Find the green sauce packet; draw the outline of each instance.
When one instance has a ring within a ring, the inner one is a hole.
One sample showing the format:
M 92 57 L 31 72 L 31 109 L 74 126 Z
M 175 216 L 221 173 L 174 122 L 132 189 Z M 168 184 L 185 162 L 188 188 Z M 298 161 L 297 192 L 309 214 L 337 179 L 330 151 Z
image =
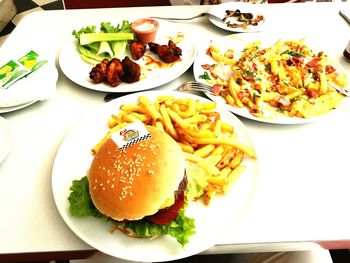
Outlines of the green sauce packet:
M 30 74 L 38 69 L 45 64 L 48 60 L 40 60 L 40 56 L 34 50 L 30 50 L 27 54 L 21 57 L 18 61 L 12 60 L 9 61 L 4 65 L 0 67 L 0 90 L 5 90 L 13 84 L 18 80 Z
M 0 89 L 6 89 L 18 80 L 31 72 L 28 68 L 25 67 L 21 64 L 16 61 L 12 60 L 8 62 L 0 68 Z
M 40 60 L 40 55 L 35 52 L 36 51 L 30 50 L 28 53 L 19 59 L 18 60 L 22 65 L 31 70 L 31 72 L 33 72 L 40 68 L 42 66 L 48 61 L 46 60 Z

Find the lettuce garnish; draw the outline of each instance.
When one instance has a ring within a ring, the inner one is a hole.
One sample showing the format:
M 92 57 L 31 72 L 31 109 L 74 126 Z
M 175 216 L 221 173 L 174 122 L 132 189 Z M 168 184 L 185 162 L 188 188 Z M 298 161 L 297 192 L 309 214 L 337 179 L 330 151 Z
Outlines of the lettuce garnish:
M 173 237 L 183 246 L 189 242 L 189 238 L 195 233 L 195 226 L 194 219 L 187 217 L 184 212 L 184 209 L 181 209 L 177 218 L 169 223 L 170 224 L 158 225 L 146 220 L 140 220 L 124 222 L 115 221 L 105 216 L 97 210 L 92 201 L 89 191 L 89 185 L 87 176 L 85 176 L 79 180 L 74 180 L 70 188 L 71 192 L 68 198 L 70 206 L 69 210 L 71 214 L 76 217 L 94 216 L 95 217 L 113 221 L 117 225 L 120 227 L 127 228 L 140 237 L 151 237 L 165 235 L 169 235 Z

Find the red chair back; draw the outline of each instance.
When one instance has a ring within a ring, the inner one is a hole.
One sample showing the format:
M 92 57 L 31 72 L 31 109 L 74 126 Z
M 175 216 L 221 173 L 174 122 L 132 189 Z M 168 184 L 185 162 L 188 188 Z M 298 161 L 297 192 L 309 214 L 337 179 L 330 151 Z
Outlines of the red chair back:
M 101 8 L 122 7 L 126 7 L 147 6 L 170 6 L 171 4 L 169 0 L 64 0 L 65 9 L 78 9 L 97 8 Z

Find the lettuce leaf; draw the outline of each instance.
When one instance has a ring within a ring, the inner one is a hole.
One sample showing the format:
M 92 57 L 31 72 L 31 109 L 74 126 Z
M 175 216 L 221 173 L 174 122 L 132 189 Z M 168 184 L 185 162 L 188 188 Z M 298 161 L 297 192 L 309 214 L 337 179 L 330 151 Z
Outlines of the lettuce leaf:
M 127 228 L 135 233 L 138 237 L 151 237 L 165 235 L 169 235 L 175 238 L 183 246 L 189 242 L 189 238 L 195 233 L 195 226 L 194 219 L 187 217 L 184 212 L 184 208 L 181 209 L 177 218 L 168 224 L 158 225 L 144 219 L 135 221 L 121 222 L 110 219 L 98 211 L 92 202 L 89 190 L 89 185 L 87 176 L 85 176 L 79 180 L 74 180 L 70 188 L 71 192 L 68 199 L 70 205 L 69 210 L 72 216 L 80 217 L 91 216 L 113 221 L 117 225 L 124 228 Z
M 168 224 L 159 225 L 146 220 L 142 220 L 123 222 L 116 222 L 117 225 L 130 230 L 135 233 L 139 237 L 152 237 L 156 236 L 169 235 L 173 237 L 183 246 L 189 242 L 189 238 L 195 233 L 195 226 L 194 219 L 187 217 L 184 213 L 184 209 L 181 209 L 176 219 L 172 221 Z
M 88 179 L 86 175 L 80 180 L 74 180 L 70 188 L 71 192 L 68 198 L 70 206 L 69 210 L 72 216 L 79 217 L 92 216 L 100 218 L 105 216 L 98 211 L 94 205 L 90 196 L 89 189 Z
M 206 171 L 199 166 L 188 162 L 186 164 L 186 173 L 188 182 L 187 186 L 185 190 L 185 195 L 189 201 L 192 201 L 199 197 L 203 195 L 205 187 L 209 186 L 208 185 L 207 175 Z

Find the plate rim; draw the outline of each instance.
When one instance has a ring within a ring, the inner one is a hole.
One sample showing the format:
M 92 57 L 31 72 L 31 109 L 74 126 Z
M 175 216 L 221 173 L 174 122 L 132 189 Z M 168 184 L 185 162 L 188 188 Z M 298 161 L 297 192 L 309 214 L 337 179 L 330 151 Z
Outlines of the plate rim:
M 12 106 L 4 107 L 0 107 L 0 113 L 7 113 L 22 109 L 27 107 L 37 102 L 39 100 L 31 100 L 33 101 L 26 102 L 22 104 Z

